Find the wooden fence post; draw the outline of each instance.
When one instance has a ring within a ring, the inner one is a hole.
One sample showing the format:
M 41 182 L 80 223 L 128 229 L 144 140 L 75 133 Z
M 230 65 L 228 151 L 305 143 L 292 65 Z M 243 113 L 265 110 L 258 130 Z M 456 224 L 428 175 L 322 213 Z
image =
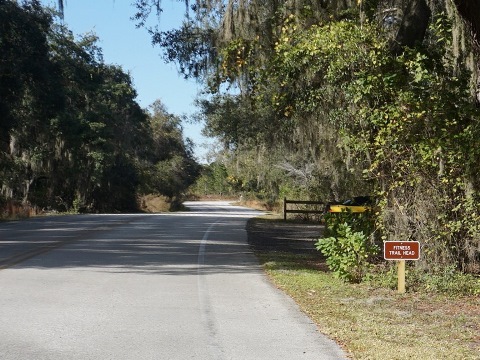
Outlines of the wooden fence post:
M 287 208 L 287 204 L 291 204 L 310 205 L 325 205 L 325 203 L 320 201 L 312 201 L 292 200 L 288 200 L 285 196 L 284 201 L 283 211 L 284 215 L 284 222 L 287 218 L 287 213 L 306 214 L 322 214 L 324 213 L 324 209 L 320 210 L 305 210 L 307 209 L 301 210 L 298 209 L 294 210 L 290 210 Z

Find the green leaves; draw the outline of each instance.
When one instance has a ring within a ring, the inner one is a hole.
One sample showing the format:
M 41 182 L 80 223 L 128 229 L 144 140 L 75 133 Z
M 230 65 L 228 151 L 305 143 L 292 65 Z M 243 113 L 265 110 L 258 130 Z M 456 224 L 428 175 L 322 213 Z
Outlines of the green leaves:
M 360 282 L 367 272 L 370 266 L 369 259 L 376 254 L 379 250 L 375 245 L 371 245 L 367 235 L 362 231 L 354 231 L 351 226 L 347 222 L 339 223 L 336 220 L 332 219 L 334 223 L 329 225 L 329 229 L 333 236 L 320 239 L 315 243 L 316 248 L 327 258 L 326 263 L 336 276 L 345 281 L 352 282 Z
M 191 143 L 184 141 L 180 118 L 172 114 L 168 113 L 165 107 L 159 99 L 150 106 L 151 111 L 149 115 L 148 133 L 150 134 L 149 144 L 149 148 L 146 155 L 148 160 L 143 165 L 143 180 L 141 186 L 141 190 L 145 193 L 152 193 L 161 194 L 171 198 L 179 198 L 188 187 L 193 184 L 199 175 L 200 169 L 193 157 Z
M 312 116 L 313 121 L 305 122 L 312 128 L 320 122 L 338 131 L 337 142 L 347 154 L 365 162 L 357 162 L 366 178 L 372 181 L 378 190 L 380 207 L 377 225 L 385 237 L 398 236 L 425 241 L 434 250 L 426 258 L 426 262 L 437 261 L 439 257 L 457 258 L 462 265 L 477 261 L 465 249 L 472 249 L 478 246 L 478 238 L 467 234 L 478 227 L 471 219 L 477 219 L 480 209 L 469 200 L 479 198 L 480 186 L 472 172 L 473 164 L 479 164 L 478 152 L 480 133 L 480 113 L 473 106 L 468 84 L 469 74 L 453 68 L 434 42 L 427 46 L 407 50 L 399 57 L 392 56 L 389 47 L 374 27 L 369 25 L 362 27 L 350 22 L 338 22 L 303 30 L 291 30 L 276 44 L 277 57 L 275 71 L 272 77 L 278 83 L 289 83 L 282 90 L 282 98 L 288 100 L 277 104 L 283 108 L 292 107 L 299 116 L 293 115 L 299 129 L 308 132 L 308 127 L 302 128 L 304 116 Z M 436 22 L 436 33 L 446 37 L 449 33 L 443 18 Z M 436 214 L 444 213 L 441 235 L 436 226 Z M 346 233 L 335 239 L 356 239 L 354 233 Z M 426 205 L 427 199 L 445 206 Z M 451 243 L 464 245 L 451 247 Z M 464 203 L 470 203 L 467 211 Z

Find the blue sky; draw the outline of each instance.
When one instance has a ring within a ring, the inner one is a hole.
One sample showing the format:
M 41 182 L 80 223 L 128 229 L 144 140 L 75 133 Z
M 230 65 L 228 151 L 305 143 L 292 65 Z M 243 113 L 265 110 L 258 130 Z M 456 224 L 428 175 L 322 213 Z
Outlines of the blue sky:
M 132 4 L 133 0 L 66 0 L 64 21 L 70 30 L 76 35 L 94 32 L 99 38 L 99 45 L 103 49 L 104 61 L 109 64 L 119 65 L 132 76 L 138 95 L 137 100 L 142 107 L 146 108 L 159 98 L 166 106 L 169 112 L 178 115 L 190 115 L 196 111 L 193 102 L 201 88 L 193 81 L 184 79 L 178 73 L 174 64 L 166 64 L 160 56 L 161 50 L 152 46 L 150 37 L 145 28 L 136 29 L 134 21 L 130 20 L 136 11 Z M 162 31 L 177 27 L 181 24 L 185 10 L 185 4 L 177 0 L 162 0 L 164 11 L 161 15 L 159 21 Z M 207 149 L 201 144 L 212 143 L 212 139 L 207 139 L 200 135 L 202 125 L 184 123 L 184 134 L 196 143 L 195 154 L 202 163 Z M 43 5 L 57 7 L 57 0 L 42 0 Z M 157 22 L 154 15 L 151 20 Z

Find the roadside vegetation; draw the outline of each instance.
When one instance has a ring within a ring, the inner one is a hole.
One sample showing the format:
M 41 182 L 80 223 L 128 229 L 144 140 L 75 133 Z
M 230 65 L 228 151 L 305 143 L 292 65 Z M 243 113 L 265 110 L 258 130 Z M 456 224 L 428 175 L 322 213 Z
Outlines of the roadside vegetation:
M 480 352 L 480 283 L 472 277 L 446 277 L 438 278 L 425 274 L 420 278 L 412 266 L 407 273 L 407 294 L 398 294 L 395 288 L 396 282 L 395 274 L 378 271 L 383 265 L 372 268 L 367 280 L 360 283 L 345 282 L 329 269 L 324 257 L 314 249 L 314 239 L 299 253 L 297 245 L 285 246 L 282 239 L 293 230 L 298 238 L 305 237 L 305 231 L 312 227 L 318 230 L 318 224 L 298 223 L 294 221 L 285 222 L 277 218 L 251 219 L 249 225 L 249 241 L 261 263 L 274 284 L 291 296 L 301 308 L 318 326 L 320 331 L 338 342 L 355 359 L 463 359 L 478 359 Z

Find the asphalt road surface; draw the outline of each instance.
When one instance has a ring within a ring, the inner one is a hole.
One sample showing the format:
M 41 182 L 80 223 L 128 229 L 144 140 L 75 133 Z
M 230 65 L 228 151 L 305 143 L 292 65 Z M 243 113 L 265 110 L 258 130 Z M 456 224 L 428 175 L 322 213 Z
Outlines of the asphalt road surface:
M 40 360 L 45 359 L 116 359 L 231 359 L 235 360 L 326 359 L 343 359 L 345 355 L 337 345 L 320 334 L 313 323 L 300 311 L 292 300 L 268 282 L 247 244 L 245 227 L 247 219 L 259 215 L 255 211 L 221 202 L 188 202 L 191 211 L 181 213 L 153 215 L 86 215 L 37 218 L 19 222 L 0 223 L 0 359 Z

